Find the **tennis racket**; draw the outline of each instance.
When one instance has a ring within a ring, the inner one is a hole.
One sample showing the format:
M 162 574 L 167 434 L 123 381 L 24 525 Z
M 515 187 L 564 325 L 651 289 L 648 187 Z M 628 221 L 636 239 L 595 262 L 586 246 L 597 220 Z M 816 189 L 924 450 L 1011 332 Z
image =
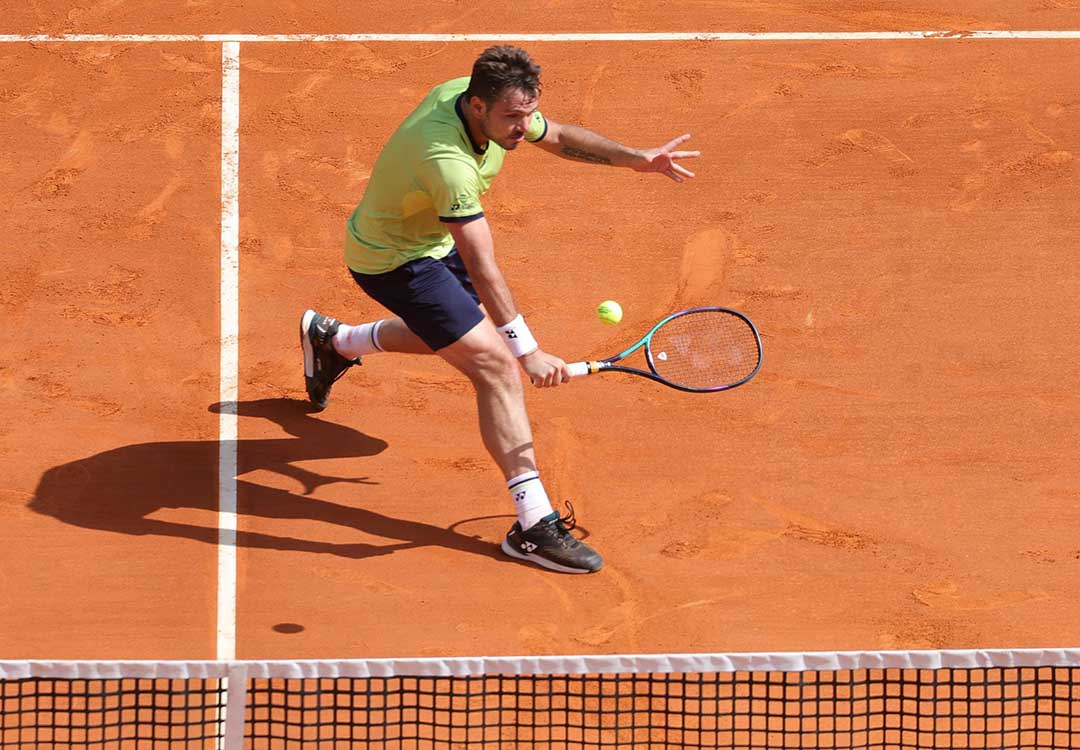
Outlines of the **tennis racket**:
M 681 311 L 668 316 L 659 322 L 633 346 L 614 356 L 598 361 L 583 361 L 567 364 L 572 376 L 582 376 L 608 371 L 625 372 L 645 377 L 669 387 L 686 392 L 704 393 L 728 390 L 747 382 L 760 370 L 762 359 L 762 346 L 759 333 L 747 316 L 735 310 L 719 307 L 700 307 Z M 639 349 L 643 349 L 648 371 L 616 364 Z

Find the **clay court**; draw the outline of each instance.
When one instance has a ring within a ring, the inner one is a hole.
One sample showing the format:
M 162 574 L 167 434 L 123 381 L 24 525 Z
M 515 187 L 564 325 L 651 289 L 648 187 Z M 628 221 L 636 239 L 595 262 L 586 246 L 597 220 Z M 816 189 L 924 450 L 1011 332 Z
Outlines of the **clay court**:
M 0 350 L 0 523 L 0 659 L 212 659 L 221 657 L 219 509 L 223 488 L 236 492 L 234 655 L 241 659 L 1060 647 L 1076 645 L 1080 419 L 1080 278 L 1077 274 L 1080 10 L 1076 0 L 1024 3 L 864 3 L 618 3 L 602 9 L 558 0 L 519 14 L 506 4 L 429 2 L 411 10 L 381 0 L 348 10 L 317 3 L 191 3 L 182 13 L 139 2 L 9 8 L 0 31 L 12 35 L 254 35 L 239 44 L 238 268 L 223 267 L 223 44 L 222 40 L 8 40 L 0 45 L 0 210 L 4 217 Z M 480 444 L 470 384 L 436 357 L 372 356 L 337 384 L 329 410 L 311 414 L 305 399 L 296 321 L 307 306 L 356 323 L 382 314 L 352 283 L 341 260 L 344 227 L 383 142 L 431 85 L 467 73 L 483 39 L 262 41 L 263 34 L 542 34 L 570 32 L 806 32 L 806 38 L 520 41 L 544 68 L 543 113 L 646 149 L 688 131 L 698 179 L 679 185 L 659 177 L 562 161 L 527 146 L 512 155 L 485 202 L 502 268 L 543 347 L 569 360 L 605 357 L 631 343 L 666 313 L 702 304 L 742 309 L 761 329 L 765 365 L 753 381 L 727 393 L 693 396 L 613 373 L 527 393 L 541 471 L 558 505 L 569 500 L 607 566 L 595 576 L 560 576 L 511 561 L 496 546 L 514 518 L 498 472 Z M 223 434 L 223 286 L 236 278 L 236 443 Z M 830 33 L 931 30 L 937 38 L 843 39 Z M 592 310 L 610 297 L 627 312 L 618 328 L 601 326 Z M 1037 38 L 969 37 L 971 30 L 1075 32 Z M 222 482 L 219 459 L 233 444 L 238 468 Z

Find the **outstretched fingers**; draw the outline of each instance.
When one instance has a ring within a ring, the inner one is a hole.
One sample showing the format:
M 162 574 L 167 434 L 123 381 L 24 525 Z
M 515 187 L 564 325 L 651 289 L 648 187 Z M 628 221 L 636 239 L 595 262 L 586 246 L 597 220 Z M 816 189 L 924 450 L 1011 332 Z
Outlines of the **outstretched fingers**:
M 696 175 L 691 171 L 677 164 L 671 164 L 663 173 L 671 179 L 677 182 L 682 182 L 687 178 L 692 178 Z
M 662 151 L 669 152 L 679 145 L 687 140 L 691 137 L 688 132 L 673 139 L 663 146 L 661 148 Z

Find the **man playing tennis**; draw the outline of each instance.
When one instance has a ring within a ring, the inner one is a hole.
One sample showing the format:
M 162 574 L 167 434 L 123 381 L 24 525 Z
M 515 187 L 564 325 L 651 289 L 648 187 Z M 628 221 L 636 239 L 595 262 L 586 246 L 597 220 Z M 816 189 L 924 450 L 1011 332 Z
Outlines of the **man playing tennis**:
M 551 387 L 571 379 L 565 361 L 541 349 L 517 308 L 496 262 L 493 238 L 480 202 L 510 152 L 525 140 L 565 159 L 657 172 L 678 182 L 695 175 L 676 162 L 699 152 L 674 150 L 690 136 L 682 135 L 661 147 L 644 151 L 628 148 L 583 128 L 547 120 L 539 111 L 540 69 L 524 50 L 509 46 L 490 47 L 475 61 L 471 75 L 436 86 L 393 134 L 378 157 L 363 198 L 346 224 L 345 261 L 360 288 L 396 316 L 352 327 L 309 309 L 300 319 L 307 393 L 315 407 L 325 409 L 332 384 L 363 356 L 377 352 L 436 353 L 470 379 L 476 391 L 483 444 L 503 473 L 519 518 L 501 543 L 504 553 L 560 572 L 591 573 L 603 566 L 600 555 L 569 533 L 574 521 L 555 512 L 538 474 L 519 366 L 537 387 Z

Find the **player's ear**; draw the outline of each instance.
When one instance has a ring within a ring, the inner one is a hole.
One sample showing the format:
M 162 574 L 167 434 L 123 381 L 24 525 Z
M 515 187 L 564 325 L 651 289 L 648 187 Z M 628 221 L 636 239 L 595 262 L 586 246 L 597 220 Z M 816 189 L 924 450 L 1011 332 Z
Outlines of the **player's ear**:
M 483 99 L 480 96 L 474 95 L 468 99 L 468 105 L 477 117 L 484 117 L 487 111 L 487 106 Z

